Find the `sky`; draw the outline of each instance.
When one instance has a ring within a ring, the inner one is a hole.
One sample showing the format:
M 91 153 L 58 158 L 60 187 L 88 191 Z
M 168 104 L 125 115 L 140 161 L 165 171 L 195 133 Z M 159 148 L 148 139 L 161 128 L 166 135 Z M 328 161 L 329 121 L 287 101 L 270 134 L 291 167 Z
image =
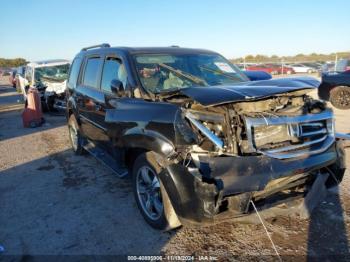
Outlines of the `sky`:
M 163 46 L 178 45 L 182 47 L 203 48 L 216 51 L 229 58 L 236 58 L 251 54 L 278 55 L 295 55 L 299 53 L 327 53 L 345 51 L 350 51 L 350 0 L 326 0 L 310 1 L 295 0 L 291 1 L 275 0 L 226 0 L 99 0 L 17 0 L 15 1 L 1 1 L 0 10 L 0 25 L 2 32 L 0 39 L 0 57 L 8 58 L 23 57 L 29 61 L 56 58 L 72 59 L 79 50 L 83 47 L 100 43 L 109 43 L 113 46 Z

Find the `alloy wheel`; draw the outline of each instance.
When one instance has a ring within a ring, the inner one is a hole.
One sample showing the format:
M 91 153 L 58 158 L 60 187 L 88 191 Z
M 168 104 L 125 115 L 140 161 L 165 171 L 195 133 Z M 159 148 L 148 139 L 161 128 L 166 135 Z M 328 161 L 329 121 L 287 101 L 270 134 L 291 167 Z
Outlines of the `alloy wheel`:
M 156 220 L 160 218 L 163 212 L 163 205 L 160 188 L 160 183 L 154 171 L 150 167 L 146 166 L 142 166 L 137 172 L 136 183 L 136 189 L 138 198 L 144 212 L 151 220 Z

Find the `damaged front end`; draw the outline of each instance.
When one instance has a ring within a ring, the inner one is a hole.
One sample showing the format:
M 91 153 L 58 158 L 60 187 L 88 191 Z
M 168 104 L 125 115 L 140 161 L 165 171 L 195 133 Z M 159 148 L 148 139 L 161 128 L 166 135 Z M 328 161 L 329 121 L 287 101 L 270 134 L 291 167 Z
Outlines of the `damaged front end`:
M 322 185 L 329 187 L 336 185 L 341 181 L 346 167 L 344 161 L 340 163 L 343 148 L 336 140 L 333 113 L 321 102 L 313 99 L 307 94 L 311 89 L 302 89 L 257 99 L 235 101 L 206 106 L 197 102 L 185 102 L 175 121 L 177 156 L 167 164 L 161 179 L 171 193 L 172 203 L 182 223 L 209 223 L 246 216 L 253 212 L 251 201 L 261 210 L 288 203 L 305 198 L 320 178 L 324 178 Z

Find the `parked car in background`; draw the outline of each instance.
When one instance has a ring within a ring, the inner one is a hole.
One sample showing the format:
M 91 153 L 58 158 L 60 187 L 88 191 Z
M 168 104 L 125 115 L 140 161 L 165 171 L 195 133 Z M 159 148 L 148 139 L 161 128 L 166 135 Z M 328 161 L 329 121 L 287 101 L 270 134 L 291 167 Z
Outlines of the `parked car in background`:
M 16 68 L 16 72 L 18 76 L 19 75 L 23 77 L 24 77 L 25 73 L 25 70 L 26 66 L 20 66 Z
M 314 62 L 306 62 L 302 63 L 299 63 L 308 67 L 311 67 L 313 69 L 317 72 L 320 70 L 323 64 L 324 63 Z
M 7 68 L 1 68 L 0 71 L 0 75 L 3 76 L 10 76 L 11 72 L 11 69 Z
M 206 50 L 175 47 L 159 48 L 145 48 L 111 47 L 108 43 L 82 49 L 73 60 L 67 83 L 67 115 L 69 136 L 74 152 L 80 155 L 86 150 L 106 164 L 121 177 L 131 173 L 132 185 L 136 203 L 143 217 L 152 227 L 163 230 L 185 225 L 206 225 L 251 215 L 255 215 L 254 210 L 255 206 L 261 211 L 283 203 L 287 206 L 307 196 L 318 199 L 320 190 L 336 185 L 336 181 L 341 181 L 345 170 L 336 146 L 333 113 L 325 104 L 307 95 L 320 83 L 314 78 L 291 78 L 251 81 L 236 67 L 218 53 Z
M 34 62 L 28 64 L 25 69 L 25 77 L 30 87 L 33 87 L 38 89 L 40 93 L 42 103 L 42 107 L 44 111 L 55 111 L 65 109 L 66 104 L 65 101 L 65 96 L 66 84 L 70 65 L 70 61 L 66 60 L 58 60 L 49 60 Z
M 307 66 L 303 64 L 290 64 L 287 66 L 293 69 L 295 73 L 306 73 L 310 74 L 318 71 L 316 69 L 309 66 Z
M 272 75 L 283 74 L 293 74 L 296 72 L 291 67 L 274 64 L 262 64 L 258 65 L 252 66 L 247 67 L 247 70 L 250 71 L 263 71 Z
M 338 72 L 350 71 L 350 59 L 341 59 L 338 61 L 337 62 L 335 66 L 335 71 Z
M 10 73 L 9 79 L 9 83 L 15 88 L 16 88 L 16 79 L 17 69 L 13 69 Z
M 22 93 L 24 96 L 24 101 L 26 100 L 25 88 L 28 83 L 25 79 L 25 70 L 26 66 L 20 66 L 16 68 L 16 77 L 15 75 L 16 88 L 17 92 Z
M 335 63 L 333 62 L 328 62 L 324 63 L 321 67 L 320 71 L 320 75 L 321 77 L 323 73 L 332 72 L 336 71 L 335 70 Z
M 318 93 L 320 98 L 327 101 L 330 101 L 333 106 L 339 109 L 350 109 L 350 71 L 328 73 L 322 74 L 322 80 L 321 84 L 318 89 Z

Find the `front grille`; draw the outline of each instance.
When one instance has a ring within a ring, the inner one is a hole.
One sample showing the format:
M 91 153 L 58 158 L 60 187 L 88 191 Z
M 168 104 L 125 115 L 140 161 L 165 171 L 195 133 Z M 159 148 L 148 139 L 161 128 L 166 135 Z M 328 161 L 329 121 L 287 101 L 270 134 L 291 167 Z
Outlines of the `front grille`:
M 333 114 L 331 110 L 327 110 L 318 114 L 310 114 L 292 117 L 282 116 L 256 117 L 245 117 L 245 122 L 246 126 L 249 150 L 252 152 L 257 152 L 278 159 L 284 159 L 298 157 L 303 157 L 323 152 L 329 148 L 335 141 L 334 131 Z

